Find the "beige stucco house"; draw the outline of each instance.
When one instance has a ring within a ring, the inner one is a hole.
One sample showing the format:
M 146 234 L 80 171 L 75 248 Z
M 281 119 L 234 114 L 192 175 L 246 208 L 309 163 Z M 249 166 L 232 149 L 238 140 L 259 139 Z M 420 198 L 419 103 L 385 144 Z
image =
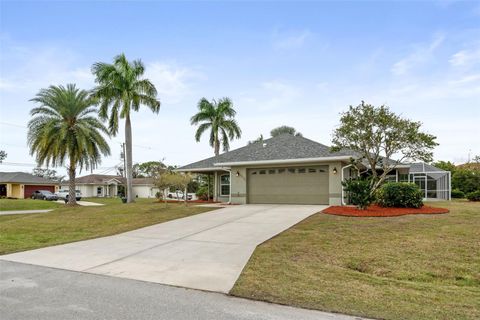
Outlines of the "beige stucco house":
M 59 183 L 55 181 L 50 180 L 27 173 L 23 172 L 0 172 L 0 196 L 3 197 L 23 199 L 26 198 L 30 198 L 33 192 L 39 190 L 46 190 L 54 193 L 59 190 Z
M 81 191 L 83 197 L 114 197 L 118 196 L 120 186 L 125 186 L 126 179 L 124 177 L 113 175 L 92 174 L 81 177 L 75 179 L 76 189 Z M 152 178 L 133 178 L 133 196 L 140 198 L 154 198 L 159 189 L 154 184 Z M 62 183 L 61 189 L 69 190 L 68 181 Z
M 234 150 L 181 167 L 175 171 L 214 175 L 214 200 L 239 204 L 312 204 L 341 205 L 347 203 L 347 195 L 343 192 L 342 181 L 356 175 L 356 171 L 351 167 L 351 159 L 358 157 L 354 152 L 347 150 L 332 152 L 330 147 L 303 137 L 286 134 L 251 144 L 244 147 Z M 435 199 L 450 200 L 450 173 L 426 164 L 418 163 L 406 164 L 397 162 L 396 167 L 388 176 L 388 181 L 397 181 L 414 182 L 424 191 L 426 199 Z

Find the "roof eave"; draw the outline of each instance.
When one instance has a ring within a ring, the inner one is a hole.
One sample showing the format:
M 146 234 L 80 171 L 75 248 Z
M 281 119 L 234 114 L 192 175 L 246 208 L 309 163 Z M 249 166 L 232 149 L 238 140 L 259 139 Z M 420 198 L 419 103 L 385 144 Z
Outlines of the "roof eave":
M 346 160 L 350 160 L 353 156 L 335 156 L 331 157 L 323 157 L 311 158 L 289 159 L 268 160 L 252 161 L 240 161 L 234 162 L 214 163 L 214 166 L 218 167 L 222 166 L 227 167 L 238 166 L 261 165 L 288 164 L 292 163 L 293 164 L 303 163 L 320 162 L 339 161 Z

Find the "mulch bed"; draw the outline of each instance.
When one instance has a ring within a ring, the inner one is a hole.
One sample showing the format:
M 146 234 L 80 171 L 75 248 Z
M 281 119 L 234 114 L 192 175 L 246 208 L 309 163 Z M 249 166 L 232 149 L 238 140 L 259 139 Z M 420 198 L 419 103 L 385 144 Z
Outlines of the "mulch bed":
M 428 206 L 424 206 L 420 208 L 386 208 L 375 205 L 373 205 L 364 210 L 360 210 L 355 207 L 351 206 L 331 206 L 321 212 L 327 214 L 344 216 L 357 217 L 389 217 L 406 215 L 413 214 L 444 214 L 449 212 L 449 209 Z

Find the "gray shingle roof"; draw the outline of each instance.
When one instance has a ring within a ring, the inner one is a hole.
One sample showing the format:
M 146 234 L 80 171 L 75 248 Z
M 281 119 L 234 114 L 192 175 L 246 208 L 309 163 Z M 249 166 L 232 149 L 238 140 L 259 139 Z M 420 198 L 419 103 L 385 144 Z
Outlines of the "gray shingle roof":
M 126 178 L 116 175 L 89 174 L 85 176 L 76 178 L 75 181 L 76 184 L 104 184 L 110 180 L 115 179 L 119 181 L 120 183 L 125 184 L 126 182 Z M 132 185 L 152 185 L 154 182 L 154 178 L 132 178 Z M 69 181 L 66 181 L 61 184 L 63 185 L 67 185 Z
M 434 172 L 448 172 L 446 171 L 431 165 L 422 162 L 420 163 L 411 163 L 410 165 L 409 172 L 412 173 Z
M 263 161 L 274 160 L 297 159 L 316 158 L 329 157 L 354 156 L 353 152 L 349 151 L 331 152 L 330 147 L 303 137 L 288 134 L 284 134 L 279 136 L 264 140 L 260 142 L 250 144 L 246 146 L 227 152 L 216 157 L 213 157 L 189 164 L 178 169 L 179 170 L 213 168 L 215 163 L 243 162 L 252 161 Z
M 0 172 L 0 183 L 15 183 L 30 184 L 34 184 L 53 185 L 58 184 L 58 182 L 50 180 L 40 177 L 27 173 L 21 172 Z

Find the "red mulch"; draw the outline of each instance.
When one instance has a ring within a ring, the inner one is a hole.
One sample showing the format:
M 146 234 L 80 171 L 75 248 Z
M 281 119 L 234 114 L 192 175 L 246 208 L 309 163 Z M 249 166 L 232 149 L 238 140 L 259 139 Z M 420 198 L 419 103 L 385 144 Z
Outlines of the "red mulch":
M 449 209 L 428 206 L 424 206 L 420 208 L 386 208 L 375 205 L 373 205 L 364 210 L 360 210 L 355 207 L 351 206 L 331 206 L 321 212 L 327 214 L 338 215 L 342 216 L 361 217 L 386 217 L 399 216 L 413 214 L 441 214 L 448 213 Z

